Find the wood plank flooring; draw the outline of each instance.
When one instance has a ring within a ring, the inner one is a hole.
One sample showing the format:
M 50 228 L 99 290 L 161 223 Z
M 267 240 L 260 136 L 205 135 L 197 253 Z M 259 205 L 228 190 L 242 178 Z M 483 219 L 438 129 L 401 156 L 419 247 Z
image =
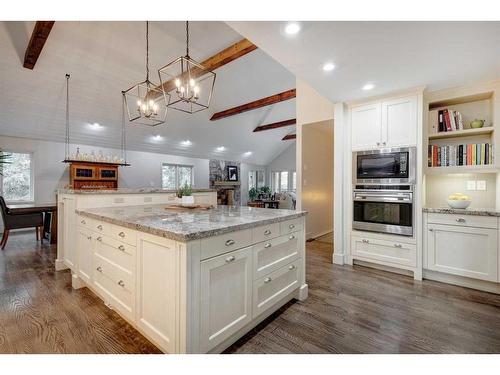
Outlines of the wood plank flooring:
M 416 282 L 411 278 L 358 266 L 338 266 L 331 264 L 331 244 L 316 241 L 307 244 L 307 278 L 309 286 L 309 297 L 306 301 L 289 303 L 229 348 L 225 353 L 500 353 L 500 296 L 430 281 Z M 22 234 L 13 233 L 5 250 L 0 252 L 0 353 L 159 353 L 158 349 L 115 313 L 104 306 L 102 302 L 87 289 L 75 290 L 71 289 L 71 277 L 68 271 L 54 272 L 55 245 L 34 243 L 34 233 Z

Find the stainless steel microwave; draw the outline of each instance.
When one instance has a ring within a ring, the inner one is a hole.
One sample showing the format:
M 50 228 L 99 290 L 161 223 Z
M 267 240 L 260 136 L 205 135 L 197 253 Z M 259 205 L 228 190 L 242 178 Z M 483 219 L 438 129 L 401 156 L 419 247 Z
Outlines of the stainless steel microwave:
M 353 184 L 415 184 L 416 156 L 416 147 L 405 147 L 403 148 L 387 148 L 375 150 L 355 152 L 353 154 Z

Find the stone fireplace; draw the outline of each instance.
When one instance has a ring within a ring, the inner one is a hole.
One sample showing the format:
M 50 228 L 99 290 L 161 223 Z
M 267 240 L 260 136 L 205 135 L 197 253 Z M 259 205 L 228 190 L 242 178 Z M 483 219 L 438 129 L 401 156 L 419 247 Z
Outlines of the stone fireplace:
M 241 205 L 241 193 L 240 174 L 241 170 L 239 162 L 219 160 L 212 160 L 209 161 L 209 178 L 210 188 L 217 190 L 217 199 L 219 205 Z M 239 176 L 238 181 L 228 181 L 227 166 L 237 166 L 238 176 Z

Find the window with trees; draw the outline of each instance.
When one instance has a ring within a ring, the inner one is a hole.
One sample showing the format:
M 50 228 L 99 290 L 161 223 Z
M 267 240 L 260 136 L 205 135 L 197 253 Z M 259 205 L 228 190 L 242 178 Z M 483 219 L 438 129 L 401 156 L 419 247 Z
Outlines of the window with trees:
M 34 202 L 33 172 L 32 165 L 32 155 L 29 153 L 5 152 L 11 156 L 7 158 L 7 163 L 2 166 L 2 174 L 0 177 L 2 181 L 2 195 L 7 202 Z
M 172 164 L 162 163 L 162 188 L 175 190 L 185 185 L 193 186 L 193 166 Z
M 294 192 L 296 191 L 296 171 L 273 171 L 271 174 L 271 181 L 272 191 L 275 193 L 285 192 L 289 191 Z

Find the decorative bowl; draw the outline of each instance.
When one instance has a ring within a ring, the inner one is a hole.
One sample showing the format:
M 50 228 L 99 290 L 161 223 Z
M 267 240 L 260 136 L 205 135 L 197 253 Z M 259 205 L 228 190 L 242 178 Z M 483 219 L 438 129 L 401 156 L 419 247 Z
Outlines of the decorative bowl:
M 470 122 L 471 129 L 472 128 L 482 128 L 484 125 L 485 120 L 480 120 L 476 119 Z
M 468 207 L 471 203 L 471 200 L 452 200 L 448 199 L 447 202 L 450 207 L 456 209 L 464 209 Z

